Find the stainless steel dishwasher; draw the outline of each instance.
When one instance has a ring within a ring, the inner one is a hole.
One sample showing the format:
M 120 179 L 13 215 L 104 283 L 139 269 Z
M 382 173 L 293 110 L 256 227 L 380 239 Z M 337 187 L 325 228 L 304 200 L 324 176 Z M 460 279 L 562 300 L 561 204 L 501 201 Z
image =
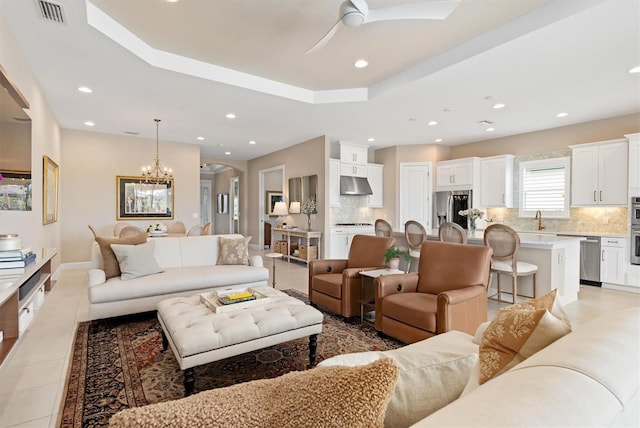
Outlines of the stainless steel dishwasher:
M 600 273 L 601 240 L 600 236 L 580 236 L 585 239 L 580 241 L 580 283 L 583 284 L 597 286 L 601 286 Z M 566 235 L 558 234 L 558 236 L 577 236 L 575 235 Z

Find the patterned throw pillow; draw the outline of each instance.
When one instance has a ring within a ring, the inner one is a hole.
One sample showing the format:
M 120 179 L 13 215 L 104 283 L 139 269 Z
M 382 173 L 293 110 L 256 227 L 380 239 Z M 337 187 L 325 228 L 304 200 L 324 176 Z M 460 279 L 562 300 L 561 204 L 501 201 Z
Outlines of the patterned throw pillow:
M 557 289 L 539 298 L 502 308 L 491 322 L 484 333 L 479 350 L 480 376 L 479 385 L 507 371 L 519 363 L 555 341 L 571 331 L 570 323 L 556 298 Z
M 144 243 L 147 241 L 147 236 L 144 232 L 139 234 L 123 238 L 115 237 L 111 238 L 97 237 L 95 239 L 99 246 L 103 260 L 103 269 L 105 273 L 106 279 L 122 275 L 121 274 L 119 263 L 110 245 L 113 244 L 132 245 L 136 245 Z
M 218 238 L 220 247 L 217 265 L 248 265 L 249 261 L 248 244 L 251 240 L 251 236 L 243 238 L 228 238 L 220 237 Z
M 350 367 L 337 366 L 315 368 L 303 371 L 291 372 L 276 378 L 252 381 L 202 392 L 186 398 L 146 406 L 123 410 L 114 415 L 109 422 L 110 428 L 141 427 L 238 427 L 321 428 L 325 427 L 382 428 L 386 409 L 394 390 L 400 369 L 391 358 L 376 361 L 366 366 Z

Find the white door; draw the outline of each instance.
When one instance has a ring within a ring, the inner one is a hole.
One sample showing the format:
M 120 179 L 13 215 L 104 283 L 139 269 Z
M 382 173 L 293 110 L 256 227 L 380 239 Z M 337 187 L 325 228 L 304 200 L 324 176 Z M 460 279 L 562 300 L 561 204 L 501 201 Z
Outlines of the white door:
M 200 180 L 200 224 L 204 224 L 212 222 L 212 216 L 211 212 L 213 204 L 211 196 L 212 192 L 212 184 L 211 180 Z
M 229 229 L 230 233 L 240 234 L 239 203 L 239 191 L 240 193 L 239 184 L 239 177 L 235 176 L 230 179 L 229 206 L 230 204 L 229 221 Z
M 431 226 L 430 222 L 431 214 L 431 196 L 432 192 L 431 175 L 431 162 L 417 162 L 415 163 L 400 163 L 400 177 L 399 220 L 398 224 L 403 225 L 409 220 L 414 220 L 419 222 L 428 230 Z

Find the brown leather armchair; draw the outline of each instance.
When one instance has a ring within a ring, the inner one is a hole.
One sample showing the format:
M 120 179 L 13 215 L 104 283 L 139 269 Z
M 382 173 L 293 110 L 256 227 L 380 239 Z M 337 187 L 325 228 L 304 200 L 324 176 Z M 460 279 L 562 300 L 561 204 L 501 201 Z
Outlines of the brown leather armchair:
M 356 235 L 353 239 L 347 260 L 339 259 L 311 260 L 309 264 L 308 274 L 309 278 L 308 282 L 310 302 L 345 317 L 360 315 L 360 301 L 361 280 L 358 273 L 363 270 L 384 268 L 384 251 L 395 243 L 394 238 L 362 235 Z
M 382 276 L 376 279 L 374 285 L 376 292 L 376 329 L 405 343 L 411 343 L 452 330 L 459 330 L 473 335 L 480 324 L 487 320 L 487 309 L 486 286 L 489 276 L 492 248 L 484 246 L 459 244 L 435 241 L 426 241 L 421 245 L 418 273 Z

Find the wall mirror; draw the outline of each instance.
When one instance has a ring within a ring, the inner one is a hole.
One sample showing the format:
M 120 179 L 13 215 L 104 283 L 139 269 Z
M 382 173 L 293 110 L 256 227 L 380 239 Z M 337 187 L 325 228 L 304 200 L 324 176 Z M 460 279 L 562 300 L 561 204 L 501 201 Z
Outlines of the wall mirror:
M 4 69 L 0 65 L 0 86 L 4 89 L 0 91 L 0 204 L 0 210 L 30 211 L 32 207 L 31 157 L 31 119 L 23 109 L 28 109 L 29 105 L 25 98 L 11 81 Z
M 313 199 L 317 201 L 317 189 L 318 175 L 309 175 L 311 176 L 296 177 L 290 178 L 288 182 L 289 188 L 289 205 L 293 202 L 299 202 L 302 204 L 309 198 Z M 317 210 L 312 213 L 317 213 Z

